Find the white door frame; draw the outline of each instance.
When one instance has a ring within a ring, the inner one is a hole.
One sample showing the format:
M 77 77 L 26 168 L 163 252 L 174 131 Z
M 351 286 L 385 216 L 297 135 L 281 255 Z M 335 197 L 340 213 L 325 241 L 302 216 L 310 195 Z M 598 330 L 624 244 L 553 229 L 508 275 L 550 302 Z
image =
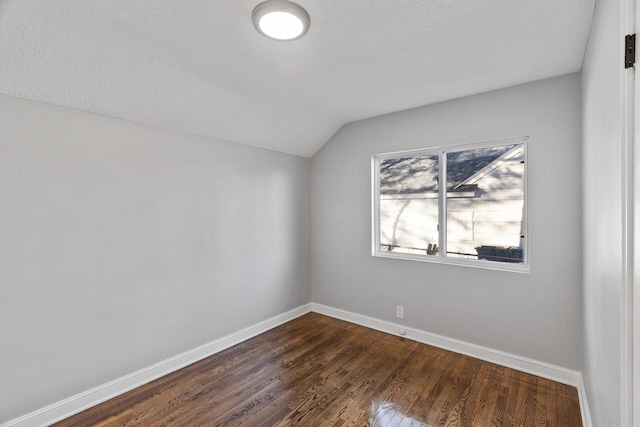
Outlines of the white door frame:
M 636 427 L 640 425 L 640 292 L 633 289 L 640 289 L 640 142 L 634 129 L 640 129 L 640 108 L 636 109 L 635 104 L 640 105 L 640 84 L 636 75 L 640 62 L 635 68 L 623 69 L 621 89 L 622 111 L 622 159 L 623 240 L 622 244 L 623 262 L 623 285 L 621 299 L 621 368 L 620 372 L 621 422 L 622 427 Z M 636 6 L 636 0 L 622 0 L 621 5 L 621 45 L 623 46 L 620 67 L 623 67 L 624 51 L 624 35 L 629 34 L 637 34 L 637 23 L 640 23 L 640 11 Z
M 625 202 L 624 225 L 625 229 L 623 247 L 625 255 L 624 260 L 624 287 L 622 293 L 622 358 L 621 363 L 621 420 L 623 426 L 634 427 L 640 426 L 640 135 L 634 131 L 640 128 L 640 108 L 634 108 L 640 104 L 640 82 L 637 74 L 640 63 L 636 63 L 636 67 L 625 70 L 623 80 L 623 118 L 623 154 L 624 158 L 623 195 Z M 640 21 L 640 8 L 636 8 L 636 0 L 627 0 L 622 3 L 622 28 L 625 34 L 639 34 L 637 26 Z M 640 44 L 640 38 L 636 41 Z

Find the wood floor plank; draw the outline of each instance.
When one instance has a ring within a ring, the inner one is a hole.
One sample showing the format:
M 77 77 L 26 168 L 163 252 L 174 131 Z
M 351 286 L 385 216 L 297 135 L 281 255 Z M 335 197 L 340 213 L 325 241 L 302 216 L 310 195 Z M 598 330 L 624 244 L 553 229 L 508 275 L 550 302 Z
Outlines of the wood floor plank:
M 487 426 L 582 427 L 576 388 L 520 372 L 314 313 L 310 313 L 240 344 L 58 423 L 57 427 L 98 426 L 110 427 L 133 426 L 318 426 L 341 427 L 353 426 L 388 427 L 482 427 Z

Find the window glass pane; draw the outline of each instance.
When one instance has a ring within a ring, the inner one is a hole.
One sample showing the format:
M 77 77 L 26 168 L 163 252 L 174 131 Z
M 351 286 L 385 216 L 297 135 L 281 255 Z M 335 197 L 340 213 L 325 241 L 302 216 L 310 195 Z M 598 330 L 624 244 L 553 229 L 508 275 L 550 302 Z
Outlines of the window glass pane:
M 515 263 L 524 263 L 523 219 L 524 205 L 524 144 L 513 145 L 467 150 L 447 153 L 446 168 L 447 190 L 447 257 L 481 259 L 491 261 Z
M 380 160 L 380 198 L 379 203 L 380 251 L 384 251 L 428 255 L 438 255 L 438 177 L 439 171 L 437 154 L 429 154 Z

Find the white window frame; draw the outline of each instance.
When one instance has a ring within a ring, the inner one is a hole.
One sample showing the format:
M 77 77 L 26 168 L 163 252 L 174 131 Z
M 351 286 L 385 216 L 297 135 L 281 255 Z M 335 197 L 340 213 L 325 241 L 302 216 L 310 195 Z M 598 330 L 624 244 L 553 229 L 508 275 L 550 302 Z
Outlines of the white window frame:
M 421 149 L 384 153 L 372 156 L 372 255 L 378 257 L 439 263 L 512 272 L 530 273 L 530 252 L 528 218 L 528 166 L 527 157 L 529 136 L 483 141 L 470 143 L 432 147 Z M 446 256 L 447 236 L 446 154 L 456 152 L 484 148 L 506 146 L 516 144 L 522 144 L 524 148 L 524 201 L 522 227 L 524 235 L 523 242 L 523 263 L 512 263 L 451 257 Z M 445 179 L 439 179 L 438 198 L 438 205 L 439 227 L 438 234 L 439 240 L 438 244 L 440 248 L 437 255 L 415 254 L 386 251 L 380 250 L 380 165 L 381 161 L 400 157 L 428 155 L 439 154 L 439 177 Z

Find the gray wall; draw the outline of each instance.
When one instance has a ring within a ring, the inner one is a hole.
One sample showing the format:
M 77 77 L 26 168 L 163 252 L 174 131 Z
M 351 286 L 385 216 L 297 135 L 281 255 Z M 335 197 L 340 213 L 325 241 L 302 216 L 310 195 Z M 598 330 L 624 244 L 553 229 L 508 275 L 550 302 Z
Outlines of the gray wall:
M 621 426 L 621 334 L 623 281 L 623 207 L 625 202 L 622 189 L 623 179 L 622 167 L 624 159 L 622 125 L 623 114 L 622 107 L 623 95 L 621 91 L 622 66 L 621 0 L 599 0 L 596 5 L 589 41 L 583 66 L 584 212 L 584 378 L 594 426 L 598 427 Z
M 0 422 L 11 419 L 269 318 L 310 301 L 309 270 L 309 160 L 255 148 L 151 128 L 127 122 L 0 95 L 0 388 Z
M 581 300 L 581 188 L 580 75 L 573 74 L 352 123 L 344 126 L 311 160 L 311 215 L 312 297 L 315 302 L 378 318 L 576 370 L 581 369 L 582 331 Z M 515 136 L 530 135 L 528 156 L 531 274 L 523 274 L 421 262 L 371 257 L 371 155 L 378 153 Z M 404 321 L 395 318 L 395 305 L 405 306 Z

